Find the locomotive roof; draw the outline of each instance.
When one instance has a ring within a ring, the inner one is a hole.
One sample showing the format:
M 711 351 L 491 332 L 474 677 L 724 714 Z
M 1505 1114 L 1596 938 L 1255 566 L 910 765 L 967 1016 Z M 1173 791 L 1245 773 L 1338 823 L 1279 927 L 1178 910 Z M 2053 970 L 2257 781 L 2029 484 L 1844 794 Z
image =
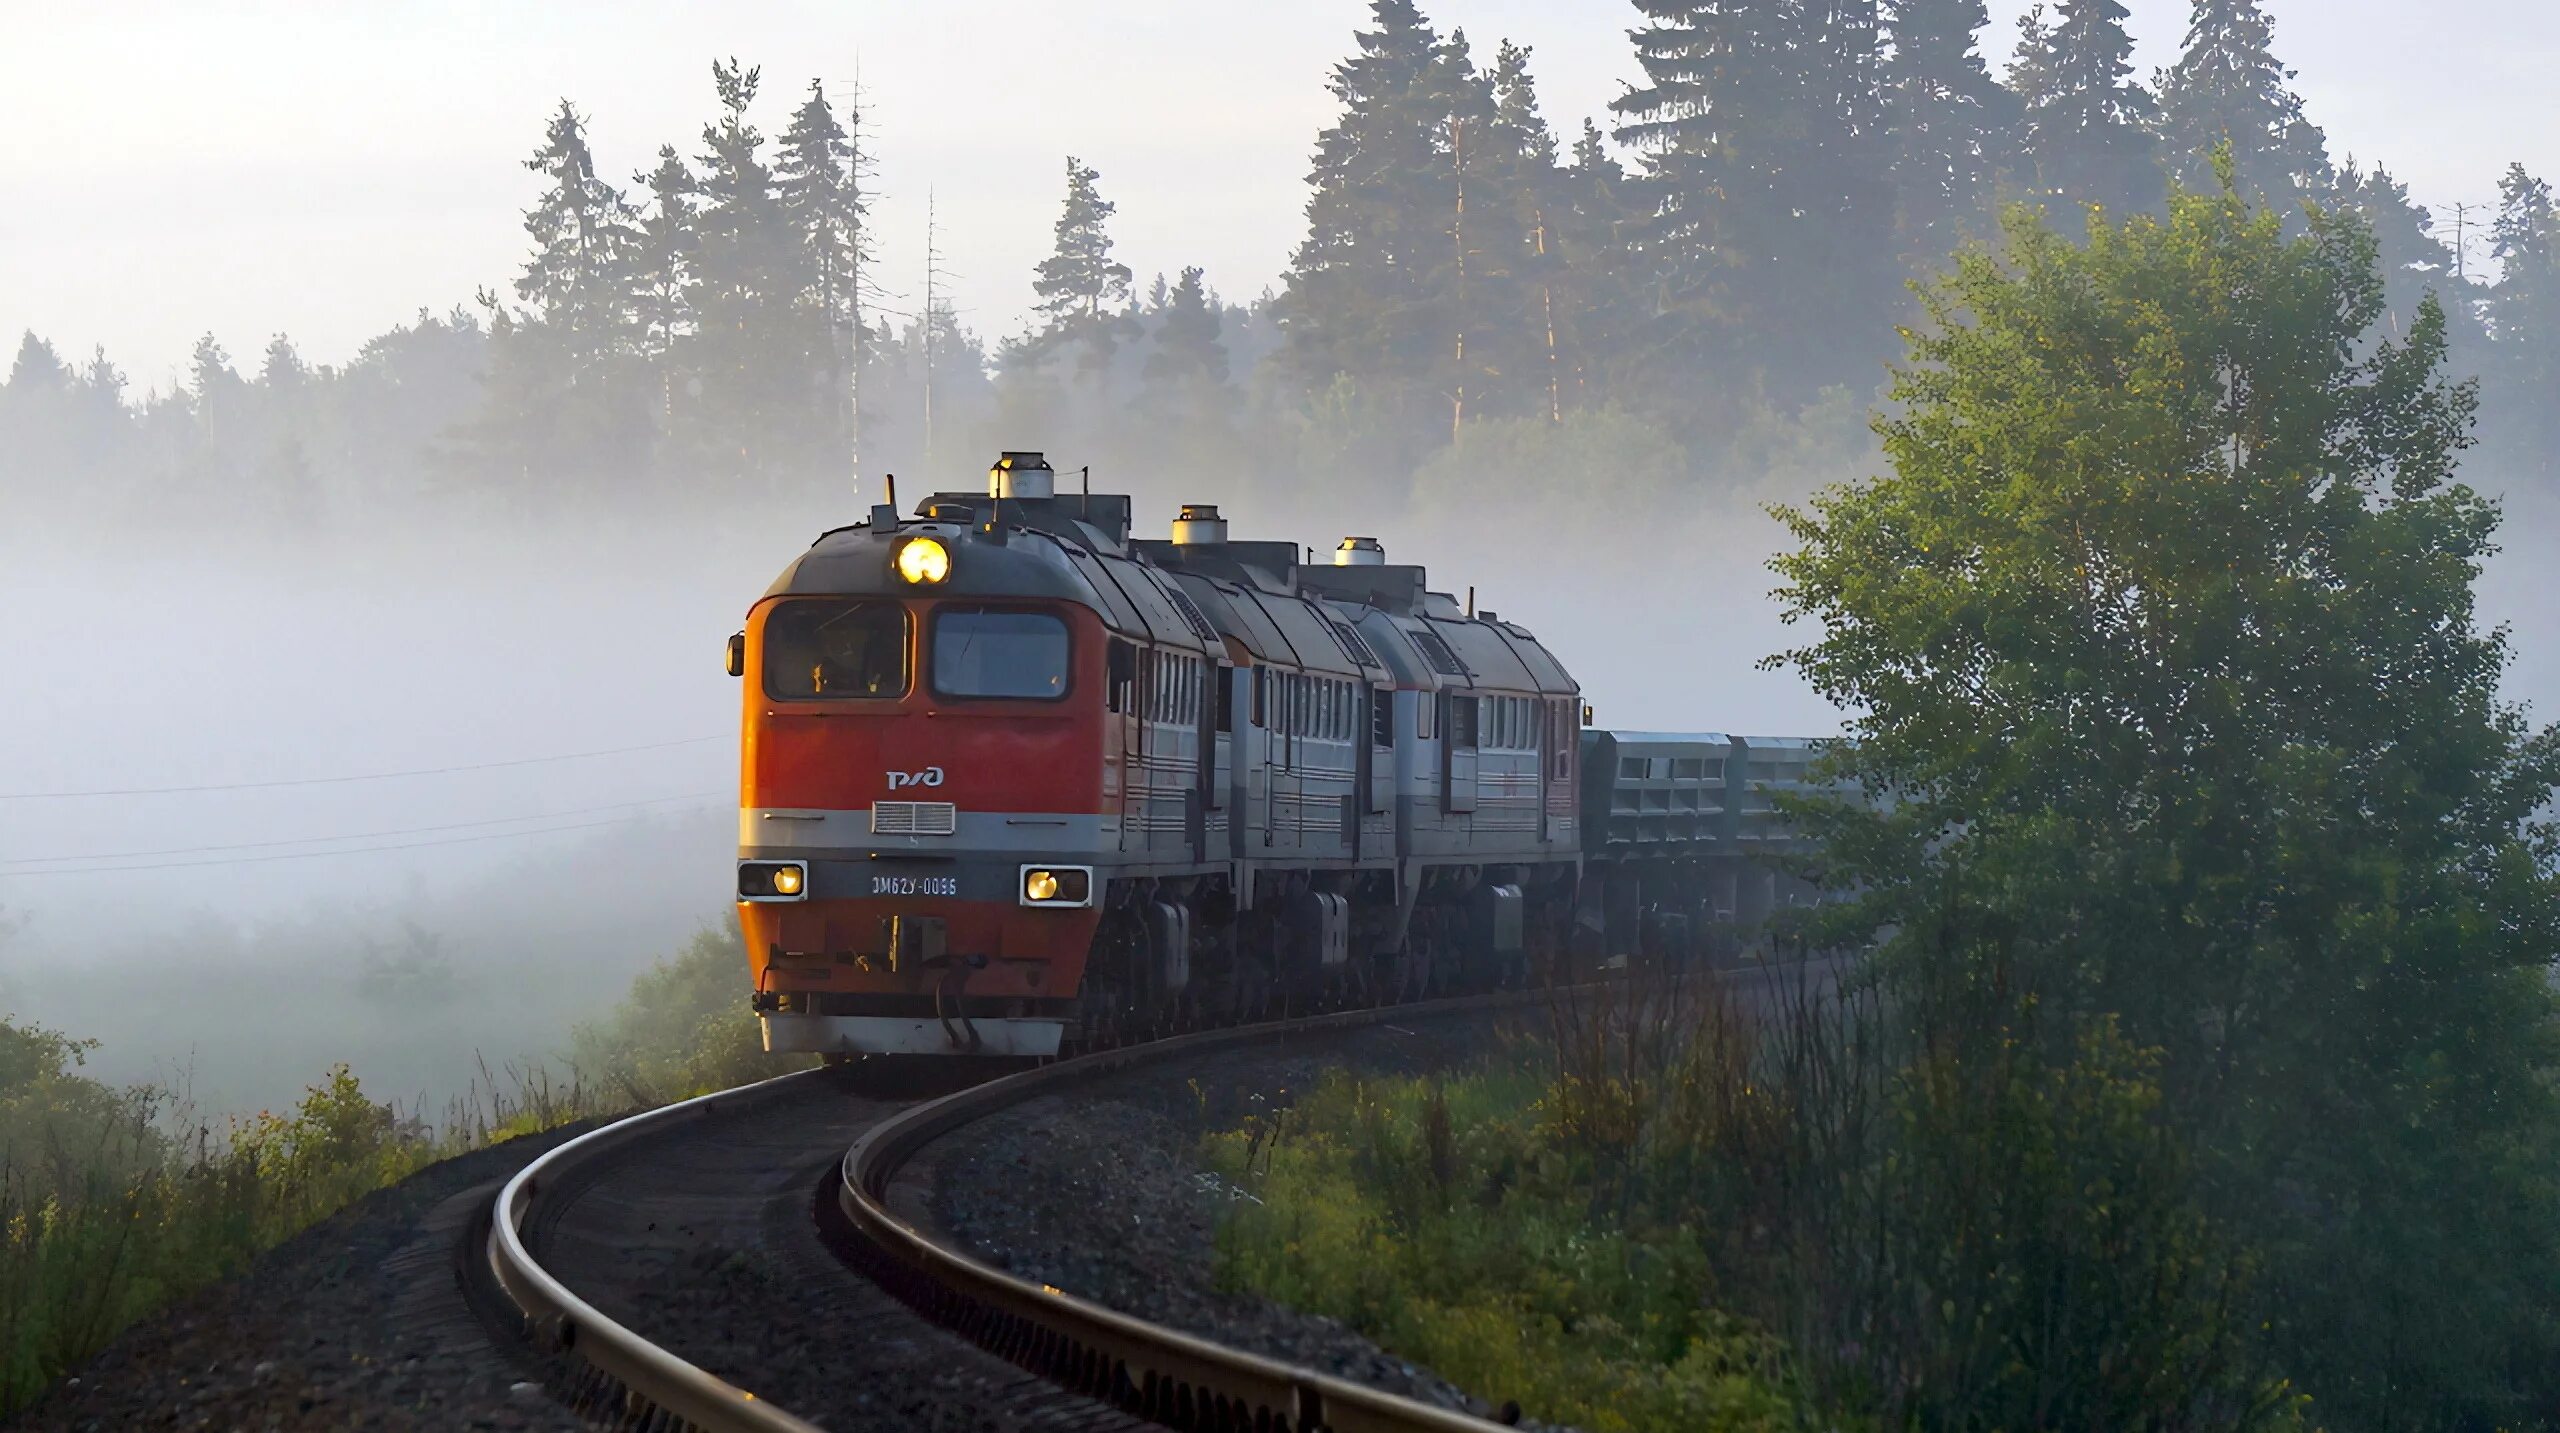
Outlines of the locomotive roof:
M 1314 566 L 1300 564 L 1301 549 L 1287 542 L 1249 541 L 1185 544 L 1128 538 L 1130 499 L 1114 494 L 1004 499 L 946 492 L 926 499 L 912 518 L 875 506 L 868 521 L 829 531 L 786 567 L 764 595 L 913 596 L 916 591 L 893 571 L 894 542 L 912 536 L 933 536 L 953 549 L 953 576 L 935 595 L 1061 601 L 1092 608 L 1115 631 L 1160 645 L 1224 653 L 1237 662 L 1269 662 L 1352 679 L 1389 679 L 1406 686 L 1479 688 L 1570 695 L 1578 690 L 1559 662 L 1525 628 L 1464 613 L 1453 596 L 1428 590 L 1424 568 L 1410 565 Z

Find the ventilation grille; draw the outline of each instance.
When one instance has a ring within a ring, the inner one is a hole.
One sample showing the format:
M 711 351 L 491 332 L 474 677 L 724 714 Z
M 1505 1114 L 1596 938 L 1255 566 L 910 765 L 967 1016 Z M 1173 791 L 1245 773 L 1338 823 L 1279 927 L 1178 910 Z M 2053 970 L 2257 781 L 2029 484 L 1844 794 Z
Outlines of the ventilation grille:
M 1201 639 L 1213 647 L 1219 644 L 1219 635 L 1208 619 L 1178 582 L 1167 580 L 1162 585 L 1173 606 Z
M 1373 668 L 1383 668 L 1383 664 L 1358 632 L 1342 621 L 1328 621 L 1338 644 L 1344 652 L 1356 665 Z
M 1449 676 L 1467 676 L 1466 670 L 1454 652 L 1438 634 L 1427 631 L 1416 631 L 1408 634 L 1429 664 L 1437 673 Z
M 897 801 L 879 801 L 871 809 L 871 833 L 877 835 L 947 836 L 956 832 L 956 806 L 948 802 Z

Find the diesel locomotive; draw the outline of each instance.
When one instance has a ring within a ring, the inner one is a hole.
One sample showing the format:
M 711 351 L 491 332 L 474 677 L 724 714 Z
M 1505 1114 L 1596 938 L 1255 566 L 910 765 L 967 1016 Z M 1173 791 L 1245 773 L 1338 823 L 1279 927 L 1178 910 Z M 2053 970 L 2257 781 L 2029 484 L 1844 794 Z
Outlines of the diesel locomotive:
M 1768 795 L 1801 775 L 1807 747 L 1714 736 L 1593 732 L 1575 679 L 1531 631 L 1430 588 L 1422 567 L 1390 563 L 1376 540 L 1348 536 L 1322 565 L 1288 542 L 1235 539 L 1213 505 L 1182 506 L 1166 541 L 1135 537 L 1127 496 L 1062 492 L 1040 453 L 1007 452 L 984 493 L 936 493 L 905 514 L 892 501 L 814 541 L 750 609 L 727 663 L 744 681 L 737 901 L 767 1048 L 838 1056 L 941 1054 L 1043 1056 L 1148 1029 L 1336 999 L 1395 999 L 1518 981 L 1575 951 L 1603 958 L 1638 940 L 1689 945 L 1795 894 L 1760 859 L 1786 842 Z

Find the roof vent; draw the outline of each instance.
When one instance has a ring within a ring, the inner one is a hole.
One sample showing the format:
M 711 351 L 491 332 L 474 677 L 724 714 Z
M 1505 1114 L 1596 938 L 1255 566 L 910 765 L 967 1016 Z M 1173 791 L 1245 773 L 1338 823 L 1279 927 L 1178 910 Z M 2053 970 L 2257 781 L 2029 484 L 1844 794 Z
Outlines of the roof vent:
M 1497 614 L 1490 609 L 1482 609 L 1476 614 L 1480 620 L 1487 623 L 1495 623 L 1499 621 Z
M 1178 546 L 1224 544 L 1228 539 L 1228 523 L 1220 516 L 1217 506 L 1208 504 L 1183 504 L 1172 526 L 1172 541 Z
M 1382 544 L 1374 537 L 1353 536 L 1343 538 L 1333 555 L 1333 563 L 1337 566 L 1383 566 L 1385 561 Z
M 1054 472 L 1041 452 L 1003 452 L 990 471 L 990 494 L 995 497 L 1009 499 L 1048 499 L 1054 496 Z

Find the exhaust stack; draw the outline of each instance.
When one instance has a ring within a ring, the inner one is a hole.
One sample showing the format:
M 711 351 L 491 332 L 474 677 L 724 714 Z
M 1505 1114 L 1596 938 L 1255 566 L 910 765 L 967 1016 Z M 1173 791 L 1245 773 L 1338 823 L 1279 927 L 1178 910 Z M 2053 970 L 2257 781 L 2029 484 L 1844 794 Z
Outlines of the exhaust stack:
M 1220 515 L 1217 506 L 1209 504 L 1183 504 L 1172 526 L 1172 540 L 1177 546 L 1222 545 L 1228 541 L 1228 523 Z
M 998 499 L 1049 499 L 1055 496 L 1055 474 L 1042 453 L 1009 451 L 1002 454 L 990 470 L 990 495 Z

